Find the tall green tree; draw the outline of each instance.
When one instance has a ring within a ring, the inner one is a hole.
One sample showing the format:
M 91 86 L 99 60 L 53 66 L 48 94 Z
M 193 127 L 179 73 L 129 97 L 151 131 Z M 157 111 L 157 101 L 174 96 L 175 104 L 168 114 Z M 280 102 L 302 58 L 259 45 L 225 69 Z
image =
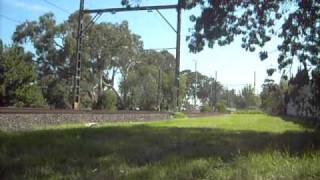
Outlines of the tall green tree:
M 56 22 L 52 13 L 48 13 L 39 17 L 38 21 L 27 21 L 17 26 L 15 31 L 13 35 L 13 41 L 22 45 L 27 43 L 31 43 L 35 50 L 35 60 L 38 74 L 39 82 L 43 88 L 44 94 L 46 99 L 48 99 L 48 103 L 56 107 L 70 107 L 70 102 L 66 101 L 61 102 L 60 93 L 62 96 L 66 96 L 69 94 L 67 89 L 64 91 L 57 90 L 61 87 L 68 87 L 65 77 L 70 77 L 70 72 L 65 68 L 67 59 L 64 50 L 64 45 L 59 43 L 64 37 L 60 31 L 59 27 L 57 26 Z M 67 96 L 61 99 L 68 99 Z M 59 96 L 54 96 L 55 94 L 59 94 Z
M 221 96 L 223 92 L 223 87 L 220 82 L 217 81 L 213 78 L 211 78 L 198 72 L 193 72 L 190 70 L 186 70 L 181 72 L 181 74 L 186 76 L 187 78 L 186 82 L 187 90 L 188 101 L 195 100 L 196 98 L 200 100 L 202 104 L 206 104 L 211 106 L 211 107 L 215 106 Z
M 148 50 L 140 53 L 139 57 L 137 57 L 138 60 L 130 66 L 130 70 L 127 76 L 122 76 L 128 78 L 123 78 L 120 84 L 120 90 L 123 95 L 127 92 L 127 97 L 126 99 L 127 105 L 133 108 L 137 107 L 141 109 L 154 110 L 158 109 L 166 110 L 173 109 L 174 89 L 173 85 L 174 81 L 174 57 L 166 51 L 161 52 L 151 51 Z M 185 90 L 181 90 L 182 97 L 184 97 Z M 180 87 L 184 87 L 182 83 Z
M 296 0 L 292 1 L 282 0 L 258 1 L 238 1 L 234 0 L 228 1 L 216 1 L 196 0 L 188 4 L 189 1 L 180 1 L 183 7 L 187 8 L 192 8 L 199 5 L 202 9 L 202 13 L 198 16 L 191 16 L 190 18 L 194 23 L 194 27 L 192 32 L 188 39 L 190 51 L 199 52 L 207 45 L 211 48 L 216 44 L 221 46 L 229 44 L 237 37 L 243 38 L 241 47 L 249 51 L 253 51 L 258 48 L 263 47 L 274 36 L 280 37 L 282 41 L 278 47 L 280 54 L 278 60 L 280 70 L 289 66 L 296 58 L 305 68 L 308 64 L 314 67 L 319 67 L 319 48 L 318 44 L 320 44 L 319 35 L 320 3 L 319 1 L 309 0 Z M 261 51 L 260 56 L 263 61 L 269 54 L 265 51 Z
M 72 89 L 74 78 L 74 72 L 76 53 L 76 47 L 78 19 L 78 11 L 69 16 L 68 20 L 58 25 L 52 13 L 48 13 L 39 17 L 39 20 L 30 22 L 28 21 L 18 25 L 13 36 L 14 42 L 24 45 L 28 43 L 32 44 L 35 50 L 35 60 L 40 84 L 42 85 L 45 97 L 50 105 L 59 108 L 71 108 L 72 100 Z M 81 77 L 81 106 L 91 108 L 95 104 L 106 89 L 110 88 L 118 95 L 118 99 L 123 99 L 116 91 L 114 85 L 115 74 L 120 70 L 121 74 L 125 79 L 128 75 L 129 67 L 133 61 L 136 61 L 136 57 L 142 47 L 142 43 L 137 35 L 132 34 L 129 29 L 127 21 L 120 24 L 103 23 L 97 24 L 93 23 L 91 26 L 87 26 L 92 19 L 88 14 L 84 16 L 85 31 L 83 34 Z M 127 96 L 125 92 L 124 98 Z
M 31 53 L 26 53 L 23 48 L 15 44 L 11 46 L 7 47 L 3 47 L 1 42 L 0 65 L 0 100 L 1 98 L 0 106 L 6 106 L 10 105 L 32 107 L 39 107 L 47 105 L 44 99 L 40 88 L 37 83 L 37 74 L 35 68 L 33 64 L 33 58 Z
M 268 81 L 268 80 L 263 84 L 263 88 L 262 91 L 260 95 L 261 99 L 261 108 L 267 112 L 273 114 L 279 115 L 280 114 L 285 114 L 286 112 L 286 104 L 284 94 L 283 92 L 285 91 L 282 87 L 272 81 Z
M 245 108 L 252 107 L 258 107 L 259 100 L 257 96 L 255 95 L 255 91 L 254 87 L 250 86 L 252 85 L 248 85 L 244 87 L 243 88 L 241 91 L 241 96 L 242 96 Z

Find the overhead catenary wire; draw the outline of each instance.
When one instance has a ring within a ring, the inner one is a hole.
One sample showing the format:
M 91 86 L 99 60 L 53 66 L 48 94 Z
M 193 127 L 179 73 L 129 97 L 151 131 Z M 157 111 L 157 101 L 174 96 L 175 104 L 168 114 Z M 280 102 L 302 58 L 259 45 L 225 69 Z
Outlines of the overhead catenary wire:
M 54 7 L 67 14 L 71 14 L 68 10 L 59 6 L 52 2 L 47 0 L 43 0 L 44 2 Z
M 157 8 L 156 10 L 157 12 L 162 18 L 170 27 L 176 34 L 177 32 L 177 31 L 166 18 Z
M 22 23 L 22 22 L 13 18 L 6 16 L 2 14 L 0 14 L 0 18 L 1 17 L 7 20 L 12 22 L 16 23 L 20 24 L 18 23 Z
M 82 35 L 86 32 L 89 27 L 90 29 L 90 26 L 94 24 L 102 15 L 102 13 L 97 13 L 90 21 L 83 29 L 82 33 L 80 34 Z

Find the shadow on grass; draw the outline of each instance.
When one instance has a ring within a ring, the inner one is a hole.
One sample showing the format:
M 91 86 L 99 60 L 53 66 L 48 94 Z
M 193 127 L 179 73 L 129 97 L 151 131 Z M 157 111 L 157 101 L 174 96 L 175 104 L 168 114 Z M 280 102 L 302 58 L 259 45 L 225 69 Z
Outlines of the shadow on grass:
M 221 129 L 152 127 L 143 125 L 127 127 L 82 128 L 38 131 L 15 134 L 0 134 L 0 179 L 7 179 L 15 178 L 20 179 L 47 178 L 53 176 L 57 178 L 66 176 L 71 177 L 90 177 L 92 173 L 100 169 L 109 169 L 126 165 L 136 167 L 146 166 L 151 164 L 162 163 L 173 160 L 186 160 L 190 159 L 214 157 L 219 158 L 224 162 L 232 162 L 235 157 L 240 155 L 246 155 L 249 153 L 260 153 L 271 150 L 284 151 L 288 152 L 294 156 L 298 156 L 311 151 L 316 151 L 320 149 L 320 136 L 318 132 L 288 132 L 281 134 L 277 134 L 248 131 L 226 131 Z M 116 176 L 114 171 L 110 171 L 106 176 L 112 179 Z
M 291 116 L 280 116 L 282 120 L 287 121 L 288 121 L 301 125 L 301 126 L 309 129 L 313 129 L 317 131 L 320 131 L 320 122 L 319 120 L 315 118 L 311 118 L 301 117 L 299 118 Z

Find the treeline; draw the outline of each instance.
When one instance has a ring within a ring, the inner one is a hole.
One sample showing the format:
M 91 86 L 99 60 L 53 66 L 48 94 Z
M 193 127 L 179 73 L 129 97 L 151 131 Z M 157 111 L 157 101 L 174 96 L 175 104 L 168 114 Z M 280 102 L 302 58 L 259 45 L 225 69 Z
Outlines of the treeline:
M 260 104 L 260 100 L 259 96 L 255 94 L 255 89 L 249 84 L 245 86 L 238 92 L 233 89 L 228 89 L 225 87 L 218 81 L 211 77 L 204 75 L 199 72 L 193 72 L 189 70 L 181 71 L 182 76 L 186 78 L 186 84 L 187 88 L 186 97 L 184 100 L 184 107 L 187 109 L 193 109 L 195 105 L 201 104 L 200 111 L 218 111 L 223 112 L 227 111 L 227 108 L 240 109 L 248 109 L 252 108 L 254 109 L 259 108 Z
M 261 93 L 261 107 L 267 112 L 272 114 L 281 115 L 288 115 L 304 117 L 313 118 L 319 120 L 320 116 L 320 76 L 319 69 L 315 68 L 310 73 L 306 67 L 300 67 L 295 75 L 288 78 L 284 76 L 279 83 L 275 83 L 273 80 L 267 79 L 263 85 L 263 90 Z
M 174 57 L 166 51 L 160 52 L 143 50 L 143 43 L 138 35 L 134 34 L 129 30 L 128 23 L 124 21 L 119 24 L 104 23 L 94 24 L 87 28 L 83 35 L 84 43 L 82 50 L 81 85 L 81 108 L 89 108 L 113 110 L 119 108 L 125 109 L 136 107 L 144 109 L 154 109 L 159 103 L 156 94 L 161 92 L 162 100 L 166 105 L 166 109 L 171 108 L 173 99 Z M 12 36 L 13 44 L 4 46 L 1 41 L 0 58 L 1 106 L 45 107 L 58 108 L 72 108 L 73 96 L 74 66 L 76 54 L 77 13 L 72 14 L 64 23 L 57 24 L 53 14 L 48 12 L 35 21 L 27 21 L 17 26 L 16 30 Z M 84 24 L 90 24 L 91 17 L 87 14 L 84 18 Z M 159 87 L 159 69 L 161 69 L 162 87 Z M 121 77 L 120 84 L 117 91 L 116 77 Z M 28 52 L 23 47 L 28 47 Z
M 175 101 L 174 79 L 175 59 L 173 55 L 166 51 L 159 52 L 151 50 L 144 50 L 142 41 L 138 35 L 134 34 L 129 30 L 128 23 L 125 21 L 119 24 L 104 23 L 94 24 L 87 28 L 83 38 L 84 45 L 82 49 L 81 90 L 81 108 L 114 110 L 118 109 L 173 110 Z M 76 56 L 77 13 L 72 14 L 64 23 L 57 24 L 53 14 L 48 12 L 35 21 L 27 21 L 17 26 L 16 30 L 12 36 L 13 43 L 9 45 L 0 44 L 0 92 L 1 106 L 34 107 L 71 108 L 73 100 L 74 60 Z M 183 109 L 193 108 L 193 99 L 198 99 L 210 111 L 219 105 L 223 111 L 226 107 L 232 107 L 245 108 L 251 106 L 256 106 L 258 101 L 253 88 L 249 86 L 243 89 L 240 95 L 236 95 L 235 90 L 227 90 L 218 82 L 213 79 L 199 73 L 196 81 L 195 72 L 187 70 L 180 73 L 180 100 Z M 91 17 L 87 14 L 84 18 L 84 24 L 89 24 Z M 115 81 L 120 77 L 119 86 Z M 28 47 L 28 51 L 23 47 Z

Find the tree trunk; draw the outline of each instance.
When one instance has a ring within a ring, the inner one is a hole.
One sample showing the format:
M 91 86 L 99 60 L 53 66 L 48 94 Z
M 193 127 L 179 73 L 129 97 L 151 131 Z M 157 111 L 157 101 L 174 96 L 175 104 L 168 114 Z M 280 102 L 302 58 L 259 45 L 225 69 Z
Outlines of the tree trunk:
M 126 107 L 124 105 L 124 103 L 121 97 L 118 92 L 117 92 L 113 86 L 111 88 L 117 96 L 118 100 L 120 103 L 121 108 L 122 108 Z
M 116 70 L 117 69 L 113 68 L 111 82 L 111 86 L 114 87 L 114 82 Z
M 99 77 L 98 92 L 98 97 L 101 97 L 103 94 L 103 81 L 102 77 L 103 79 L 102 70 L 99 70 Z

